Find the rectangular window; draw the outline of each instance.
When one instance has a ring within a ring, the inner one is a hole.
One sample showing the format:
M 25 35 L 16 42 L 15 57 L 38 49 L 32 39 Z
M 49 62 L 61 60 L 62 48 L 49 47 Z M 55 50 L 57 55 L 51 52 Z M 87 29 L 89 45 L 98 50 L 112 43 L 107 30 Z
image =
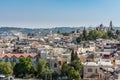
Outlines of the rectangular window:
M 98 70 L 96 68 L 95 72 L 98 73 Z
M 59 65 L 61 65 L 61 61 L 59 61 Z
M 92 69 L 90 68 L 88 68 L 88 72 L 92 72 Z

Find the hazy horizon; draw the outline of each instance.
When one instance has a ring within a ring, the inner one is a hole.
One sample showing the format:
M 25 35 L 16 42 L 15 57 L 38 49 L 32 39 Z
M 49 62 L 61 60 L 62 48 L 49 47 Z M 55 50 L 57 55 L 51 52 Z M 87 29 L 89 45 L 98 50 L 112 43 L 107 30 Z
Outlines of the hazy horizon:
M 84 26 L 88 27 L 91 26 L 95 27 L 99 25 L 100 24 L 102 24 L 106 26 L 109 26 L 110 19 L 111 21 L 112 19 L 114 27 L 115 26 L 120 26 L 120 22 L 119 24 L 120 18 L 119 19 L 120 15 L 120 4 L 119 6 L 120 0 L 1 0 L 0 3 L 0 27 L 11 27 L 30 28 L 42 28 L 61 27 L 77 27 Z

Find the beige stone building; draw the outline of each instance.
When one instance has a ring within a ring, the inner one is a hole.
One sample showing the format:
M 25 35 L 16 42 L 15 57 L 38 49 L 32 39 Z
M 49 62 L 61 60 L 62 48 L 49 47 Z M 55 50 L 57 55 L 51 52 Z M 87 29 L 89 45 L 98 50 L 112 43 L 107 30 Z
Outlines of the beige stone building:
M 86 47 L 82 47 L 78 48 L 77 54 L 78 53 L 86 53 L 88 51 L 95 51 L 95 48 L 97 47 L 93 46 L 88 46 Z
M 99 65 L 94 62 L 88 62 L 84 63 L 83 79 L 85 80 L 89 80 L 91 77 L 91 80 L 97 80 L 99 77 Z

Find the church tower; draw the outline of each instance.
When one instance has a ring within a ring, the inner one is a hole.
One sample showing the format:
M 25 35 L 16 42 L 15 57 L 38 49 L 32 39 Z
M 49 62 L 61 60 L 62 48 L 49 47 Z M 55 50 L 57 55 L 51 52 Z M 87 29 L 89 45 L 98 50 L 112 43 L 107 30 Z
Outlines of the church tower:
M 112 21 L 110 21 L 109 30 L 113 30 L 113 26 Z

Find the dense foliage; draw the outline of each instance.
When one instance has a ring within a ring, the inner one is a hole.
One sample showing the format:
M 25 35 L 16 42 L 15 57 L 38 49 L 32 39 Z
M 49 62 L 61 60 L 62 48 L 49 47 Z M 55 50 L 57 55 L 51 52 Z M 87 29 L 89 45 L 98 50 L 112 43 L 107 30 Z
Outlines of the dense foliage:
M 71 55 L 71 62 L 78 59 L 77 54 L 77 52 L 74 53 L 74 50 L 72 50 Z
M 13 74 L 13 70 L 12 66 L 10 62 L 4 63 L 6 62 L 0 62 L 0 73 L 6 75 L 7 76 L 11 76 Z
M 53 71 L 48 67 L 46 60 L 39 60 L 37 66 L 37 70 L 38 74 L 37 72 L 39 78 L 41 78 L 45 80 L 49 79 L 52 80 L 52 75 Z
M 32 62 L 30 58 L 27 58 L 21 57 L 19 61 L 20 62 L 16 64 L 14 68 L 14 73 L 16 76 L 17 77 L 25 77 L 23 76 L 28 77 L 28 75 L 33 74 L 30 72 L 34 72 L 30 70 L 33 70 Z
M 71 55 L 71 62 L 69 63 L 64 63 L 62 66 L 62 67 L 61 71 L 63 76 L 67 76 L 68 78 L 68 80 L 81 80 L 81 74 L 80 74 L 82 70 L 83 66 L 80 60 L 78 60 L 77 53 L 75 52 L 74 54 L 74 50 L 72 50 Z
M 46 78 L 49 79 L 51 78 L 52 70 L 50 69 L 49 68 L 47 64 L 46 60 L 39 60 L 38 63 L 34 64 L 32 62 L 30 58 L 22 58 L 24 57 L 20 58 L 19 63 L 17 63 L 14 67 L 14 73 L 16 77 L 21 77 L 19 78 L 23 77 L 28 78 L 34 77 L 32 78 L 36 77 L 44 79 Z
M 104 39 L 119 39 L 120 35 L 120 30 L 113 31 L 111 30 L 106 31 L 92 30 L 88 32 L 90 33 L 86 33 L 85 27 L 81 35 L 77 38 L 76 39 L 76 40 L 79 44 L 81 41 L 94 40 L 101 38 Z

